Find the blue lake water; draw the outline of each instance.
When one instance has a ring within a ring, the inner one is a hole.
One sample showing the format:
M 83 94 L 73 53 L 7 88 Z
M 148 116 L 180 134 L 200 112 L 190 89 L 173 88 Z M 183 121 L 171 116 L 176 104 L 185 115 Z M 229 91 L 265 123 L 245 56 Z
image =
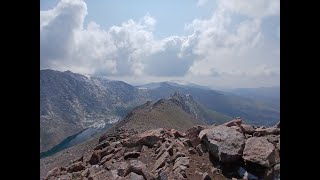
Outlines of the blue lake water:
M 101 132 L 106 130 L 113 126 L 111 125 L 113 124 L 106 124 L 104 128 L 102 129 L 88 128 L 74 135 L 70 136 L 65 139 L 60 143 L 49 150 L 44 152 L 40 153 L 40 159 L 46 157 L 50 156 L 60 151 L 65 149 L 76 145 L 86 141 L 90 139 L 94 136 Z

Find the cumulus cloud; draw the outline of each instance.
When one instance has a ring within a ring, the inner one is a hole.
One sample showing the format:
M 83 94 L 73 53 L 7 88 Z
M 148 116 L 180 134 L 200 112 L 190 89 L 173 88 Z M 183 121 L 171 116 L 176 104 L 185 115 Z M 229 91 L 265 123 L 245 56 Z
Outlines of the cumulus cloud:
M 248 0 L 219 0 L 219 4 L 221 9 L 225 9 L 234 13 L 238 13 L 253 18 L 261 18 L 274 15 L 279 15 L 280 11 L 280 0 L 260 0 L 256 1 Z
M 90 22 L 84 27 L 84 19 L 88 13 L 86 3 L 82 0 L 61 0 L 55 8 L 45 11 L 40 11 L 40 60 L 41 68 L 47 68 L 61 70 L 69 70 L 81 73 L 127 78 L 123 80 L 151 77 L 150 79 L 173 78 L 186 78 L 201 83 L 206 80 L 203 84 L 213 83 L 232 84 L 236 83 L 254 84 L 264 79 L 269 79 L 264 82 L 272 82 L 271 78 L 277 78 L 280 72 L 279 65 L 279 53 L 271 53 L 279 51 L 278 42 L 267 41 L 261 29 L 261 24 L 265 17 L 279 15 L 279 1 L 274 0 L 253 2 L 246 0 L 239 1 L 235 0 L 226 1 L 218 0 L 218 6 L 209 19 L 196 19 L 185 26 L 186 36 L 172 36 L 158 40 L 153 33 L 157 23 L 156 19 L 148 13 L 139 19 L 130 19 L 119 25 L 104 29 L 94 22 Z M 236 13 L 246 17 L 238 23 L 232 20 Z M 198 5 L 206 4 L 207 0 L 199 0 Z
M 198 0 L 197 5 L 199 7 L 204 5 L 209 1 L 207 0 Z

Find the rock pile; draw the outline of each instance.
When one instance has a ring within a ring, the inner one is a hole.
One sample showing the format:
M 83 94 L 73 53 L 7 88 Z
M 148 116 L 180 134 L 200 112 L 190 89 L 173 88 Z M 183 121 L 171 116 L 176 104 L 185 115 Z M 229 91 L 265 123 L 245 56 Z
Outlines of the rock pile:
M 263 127 L 256 127 L 242 123 L 242 119 L 236 119 L 221 125 L 215 126 L 196 126 L 187 130 L 186 132 L 182 132 L 172 129 L 163 129 L 163 128 L 151 130 L 138 134 L 132 130 L 119 130 L 113 133 L 101 137 L 99 143 L 92 151 L 84 153 L 83 156 L 71 162 L 69 166 L 65 167 L 57 167 L 49 171 L 45 179 L 50 180 L 58 179 L 63 180 L 73 179 L 80 180 L 160 180 L 183 179 L 201 180 L 220 179 L 280 179 L 280 126 L 276 126 L 267 128 Z

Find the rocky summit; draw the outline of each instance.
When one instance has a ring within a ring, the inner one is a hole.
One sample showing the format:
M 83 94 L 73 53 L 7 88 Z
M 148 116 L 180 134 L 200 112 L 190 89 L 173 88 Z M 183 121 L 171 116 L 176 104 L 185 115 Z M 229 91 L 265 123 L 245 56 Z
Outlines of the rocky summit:
M 174 129 L 164 128 L 154 129 L 139 133 L 133 130 L 122 130 L 117 131 L 116 138 L 108 138 L 106 134 L 100 140 L 93 149 L 86 152 L 72 161 L 69 165 L 61 167 L 56 167 L 49 171 L 44 179 L 47 180 L 67 180 L 71 179 L 82 180 L 169 180 L 177 179 L 206 180 L 215 179 L 219 180 L 228 179 L 280 179 L 280 126 L 268 127 L 270 128 L 252 126 L 248 124 L 244 124 L 241 119 L 235 119 L 224 124 L 207 126 L 202 125 L 195 126 L 183 132 Z

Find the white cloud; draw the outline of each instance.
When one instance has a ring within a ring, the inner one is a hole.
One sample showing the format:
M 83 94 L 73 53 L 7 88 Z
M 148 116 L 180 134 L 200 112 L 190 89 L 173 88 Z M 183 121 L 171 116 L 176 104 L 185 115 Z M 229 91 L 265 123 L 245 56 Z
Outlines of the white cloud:
M 219 4 L 221 9 L 226 9 L 226 10 L 234 13 L 238 13 L 252 18 L 262 18 L 267 16 L 278 15 L 279 15 L 280 11 L 280 0 L 254 0 L 256 1 L 248 0 L 219 0 Z
M 113 26 L 107 29 L 103 29 L 96 22 L 89 22 L 87 26 L 82 25 L 87 14 L 87 7 L 85 2 L 81 0 L 62 0 L 53 9 L 46 11 L 40 11 L 40 46 L 41 68 L 48 68 L 60 70 L 69 70 L 80 73 L 104 75 L 131 81 L 147 79 L 164 79 L 169 78 L 190 80 L 204 84 L 211 85 L 218 83 L 225 86 L 244 85 L 249 86 L 254 84 L 259 85 L 271 84 L 274 78 L 274 83 L 278 83 L 279 70 L 279 53 L 272 53 L 279 51 L 278 42 L 267 41 L 260 27 L 265 16 L 279 16 L 279 1 L 259 1 L 235 0 L 225 1 L 219 0 L 217 8 L 209 19 L 196 19 L 185 26 L 186 36 L 172 36 L 162 39 L 157 39 L 153 34 L 157 21 L 148 13 L 138 20 L 130 19 L 117 26 Z M 236 13 L 247 17 L 238 22 L 233 21 L 233 17 Z M 198 4 L 204 4 L 207 2 L 199 0 Z
M 207 0 L 198 0 L 197 5 L 199 7 L 203 6 L 204 5 L 209 1 Z

